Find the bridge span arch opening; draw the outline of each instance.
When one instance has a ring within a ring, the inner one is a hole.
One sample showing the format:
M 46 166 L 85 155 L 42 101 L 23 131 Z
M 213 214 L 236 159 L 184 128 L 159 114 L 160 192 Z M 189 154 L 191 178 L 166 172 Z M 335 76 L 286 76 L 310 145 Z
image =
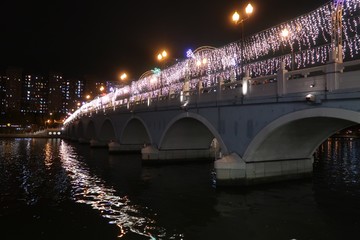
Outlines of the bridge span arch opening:
M 97 137 L 95 125 L 93 121 L 89 121 L 89 123 L 87 125 L 85 133 L 85 138 L 89 140 L 90 141 L 92 139 L 97 139 Z
M 118 146 L 117 147 L 119 151 L 140 151 L 144 146 L 145 145 L 151 145 L 152 141 L 150 136 L 149 131 L 146 126 L 142 119 L 138 118 L 139 117 L 132 116 L 125 124 L 123 129 L 121 133 L 120 134 L 120 140 L 119 138 L 120 145 Z
M 82 121 L 78 121 L 80 122 L 77 124 L 77 136 L 80 141 L 82 140 L 80 139 L 84 139 L 84 125 Z
M 89 139 L 90 145 L 92 147 L 108 147 L 108 145 L 110 141 L 114 141 L 116 138 L 115 130 L 112 122 L 110 119 L 106 119 L 102 122 L 96 124 L 92 121 L 89 122 L 87 128 L 86 135 L 86 139 Z M 96 133 L 96 128 L 99 132 L 98 136 Z M 100 127 L 98 130 L 96 126 Z
M 219 182 L 236 182 L 244 185 L 248 185 L 261 182 L 268 182 L 289 179 L 303 178 L 312 176 L 314 157 L 314 153 L 324 141 L 339 131 L 360 123 L 360 112 L 338 108 L 315 108 L 313 109 L 301 110 L 284 115 L 273 121 L 262 128 L 251 141 L 242 157 L 238 155 L 228 156 L 215 162 L 215 167 Z
M 303 110 L 288 114 L 276 120 L 269 124 L 260 131 L 249 145 L 243 157 L 245 162 L 267 161 L 287 159 L 296 159 L 311 158 L 318 147 L 328 138 L 337 132 L 346 128 L 360 123 L 360 113 L 353 111 L 343 109 L 331 108 L 316 108 L 318 109 Z
M 101 126 L 100 130 L 101 134 L 101 139 L 99 139 L 99 140 L 107 143 L 111 141 L 111 140 L 115 140 L 116 138 L 115 130 L 112 121 L 110 119 L 106 119 Z
M 154 147 L 142 150 L 143 159 L 170 160 L 193 160 L 206 159 L 208 160 L 215 159 L 222 153 L 228 151 L 216 129 L 204 118 L 194 113 L 184 113 L 179 115 L 171 121 L 168 124 L 163 133 L 159 143 L 158 148 L 154 149 Z

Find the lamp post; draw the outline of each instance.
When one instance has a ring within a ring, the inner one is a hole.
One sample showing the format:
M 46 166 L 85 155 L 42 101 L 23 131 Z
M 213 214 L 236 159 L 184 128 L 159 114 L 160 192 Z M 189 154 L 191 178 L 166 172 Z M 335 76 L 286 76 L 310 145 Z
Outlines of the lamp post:
M 241 50 L 241 66 L 240 64 L 241 70 L 241 74 L 245 73 L 244 72 L 243 69 L 245 56 L 244 51 L 244 21 L 246 21 L 252 14 L 254 10 L 253 6 L 249 3 L 246 7 L 245 9 L 245 13 L 246 17 L 242 17 L 237 11 L 234 12 L 232 16 L 232 20 L 236 25 L 241 24 L 241 42 L 240 46 Z
M 208 62 L 207 58 L 203 58 L 201 59 L 197 59 L 196 63 L 197 67 L 202 68 L 200 67 L 207 66 Z M 200 96 L 200 95 L 203 91 L 203 86 L 204 88 L 203 83 L 201 77 L 198 82 L 198 96 Z
M 127 79 L 127 74 L 126 73 L 122 73 L 120 76 L 120 80 L 123 81 Z
M 128 78 L 128 76 L 126 72 L 123 72 L 119 74 L 119 79 L 121 83 L 120 84 L 121 87 L 125 85 L 124 84 Z
M 45 128 L 49 128 L 51 121 L 51 119 L 49 119 L 45 121 Z
M 286 28 L 285 28 L 281 31 L 280 35 L 281 37 L 283 42 L 287 40 L 288 40 L 288 39 L 290 35 L 290 31 Z M 291 68 L 292 72 L 294 70 L 295 58 L 293 48 L 293 46 L 290 46 L 291 50 Z M 281 48 L 282 46 L 282 51 L 284 51 L 283 48 L 284 43 L 283 45 L 282 43 Z
M 157 55 L 157 59 L 160 61 L 164 60 L 167 56 L 167 54 L 166 50 L 163 50 L 162 52 Z
M 168 55 L 168 54 L 166 50 L 161 51 L 163 52 L 158 53 L 157 58 L 157 59 L 161 64 L 162 62 L 162 68 L 166 65 L 164 64 L 166 59 L 167 59 Z M 162 97 L 163 87 L 162 74 L 162 70 L 161 68 L 160 75 L 160 94 Z
M 103 94 L 103 93 L 105 89 L 105 87 L 101 85 L 99 88 L 100 93 Z

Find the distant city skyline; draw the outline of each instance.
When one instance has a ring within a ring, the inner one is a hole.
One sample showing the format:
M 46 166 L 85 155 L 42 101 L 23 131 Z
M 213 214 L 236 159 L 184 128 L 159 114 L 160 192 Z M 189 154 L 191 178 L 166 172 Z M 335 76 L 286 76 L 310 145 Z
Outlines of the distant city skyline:
M 0 124 L 5 125 L 14 125 L 31 126 L 33 125 L 38 127 L 62 122 L 68 115 L 73 112 L 83 104 L 101 94 L 100 86 L 105 86 L 105 91 L 110 88 L 112 83 L 106 82 L 97 82 L 96 79 L 87 78 L 87 83 L 85 78 L 78 78 L 58 72 L 45 72 L 41 73 L 37 72 L 25 71 L 21 68 L 17 67 L 9 67 L 0 70 Z

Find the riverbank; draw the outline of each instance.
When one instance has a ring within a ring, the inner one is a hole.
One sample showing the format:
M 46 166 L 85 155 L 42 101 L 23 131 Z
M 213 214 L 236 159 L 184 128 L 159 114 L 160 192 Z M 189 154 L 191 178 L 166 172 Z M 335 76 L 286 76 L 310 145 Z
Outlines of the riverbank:
M 58 128 L 52 128 L 50 129 L 46 129 L 35 132 L 29 133 L 0 133 L 0 138 L 57 138 L 61 137 L 62 133 L 62 130 Z

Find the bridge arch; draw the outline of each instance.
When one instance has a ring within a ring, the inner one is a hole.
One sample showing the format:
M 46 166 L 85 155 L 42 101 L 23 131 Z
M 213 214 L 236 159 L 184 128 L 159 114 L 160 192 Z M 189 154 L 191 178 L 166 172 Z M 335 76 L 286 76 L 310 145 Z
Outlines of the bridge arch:
M 80 138 L 84 138 L 84 125 L 82 121 L 80 120 L 77 125 L 77 137 Z
M 159 143 L 159 150 L 169 150 L 173 149 L 177 150 L 184 149 L 202 149 L 209 148 L 214 138 L 216 139 L 220 146 L 222 153 L 228 154 L 228 150 L 222 139 L 220 135 L 214 127 L 208 120 L 203 117 L 199 115 L 194 113 L 187 112 L 179 115 L 172 119 L 167 126 L 164 131 Z
M 114 140 L 116 139 L 116 135 L 115 130 L 113 124 L 111 120 L 107 118 L 108 119 L 105 119 L 101 126 L 100 130 L 101 134 L 101 139 L 98 139 L 102 141 L 109 142 L 110 140 Z
M 147 127 L 144 121 L 140 118 L 136 116 L 132 116 L 125 124 L 125 126 L 120 136 L 120 142 L 121 144 L 130 145 L 139 145 L 143 146 L 145 144 L 151 144 L 152 142 L 151 136 Z
M 85 138 L 90 140 L 93 139 L 97 139 L 97 137 L 95 125 L 93 121 L 89 121 L 89 123 L 87 125 L 85 133 Z
M 70 132 L 70 136 L 73 138 L 77 138 L 77 130 L 75 125 L 72 125 L 71 128 Z
M 270 123 L 259 132 L 252 141 L 245 152 L 243 158 L 245 162 L 251 162 L 273 160 L 279 160 L 296 159 L 311 158 L 316 149 L 329 137 L 338 131 L 350 126 L 355 125 L 360 123 L 360 113 L 353 111 L 335 108 L 318 108 L 314 109 L 310 109 L 297 111 L 283 116 Z

